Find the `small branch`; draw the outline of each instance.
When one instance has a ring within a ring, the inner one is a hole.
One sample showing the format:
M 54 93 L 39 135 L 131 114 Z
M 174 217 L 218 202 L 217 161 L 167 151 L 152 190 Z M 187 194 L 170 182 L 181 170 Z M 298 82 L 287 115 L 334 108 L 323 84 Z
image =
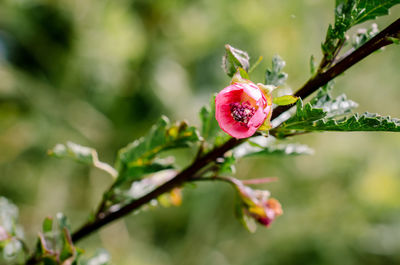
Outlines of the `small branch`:
M 198 158 L 188 167 L 182 171 L 174 178 L 144 196 L 117 210 L 107 214 L 103 217 L 99 216 L 93 221 L 89 222 L 84 225 L 72 235 L 72 240 L 76 242 L 101 227 L 115 220 L 124 216 L 148 203 L 153 199 L 170 190 L 181 185 L 185 182 L 189 180 L 194 176 L 204 167 L 209 163 L 214 161 L 218 158 L 223 156 L 225 152 L 237 146 L 245 141 L 244 139 L 236 139 L 232 138 L 221 146 L 217 147 L 205 155 Z M 294 95 L 303 98 L 310 95 L 320 87 L 326 84 L 333 79 L 367 56 L 383 47 L 393 43 L 390 37 L 395 37 L 399 35 L 400 29 L 400 18 L 393 23 L 355 51 L 332 66 L 323 73 L 319 73 L 306 82 Z M 280 106 L 273 110 L 272 119 L 274 119 L 284 112 L 291 108 L 291 106 Z
M 102 200 L 97 209 L 95 213 L 95 218 L 103 218 L 105 213 L 104 213 L 106 205 L 107 200 L 106 199 L 104 195 L 102 199 Z
M 199 148 L 195 157 L 195 160 L 199 159 L 203 153 L 205 148 L 205 142 L 203 139 L 200 143 Z
M 122 217 L 148 203 L 153 199 L 170 190 L 175 187 L 182 185 L 185 181 L 189 179 L 210 162 L 215 161 L 219 157 L 223 156 L 225 152 L 244 142 L 244 139 L 238 139 L 232 138 L 223 145 L 213 150 L 197 160 L 183 171 L 182 171 L 174 178 L 160 186 L 156 189 L 142 197 L 136 200 L 114 212 L 110 213 L 103 218 L 99 218 L 87 223 L 72 235 L 72 240 L 76 242 L 101 227 L 117 219 Z
M 306 82 L 294 95 L 298 97 L 305 98 L 314 92 L 320 87 L 328 83 L 328 82 L 344 72 L 352 66 L 374 52 L 385 46 L 389 45 L 393 43 L 392 37 L 398 37 L 400 33 L 400 19 L 398 19 L 390 25 L 356 50 L 350 54 L 339 61 L 323 73 L 319 73 L 315 76 Z M 273 110 L 272 119 L 278 117 L 278 116 L 292 107 L 292 104 L 287 106 L 280 106 Z
M 333 55 L 332 61 L 331 59 L 330 61 L 326 66 L 327 68 L 328 66 L 328 68 L 332 66 L 335 60 L 345 44 L 345 42 L 346 42 L 348 38 L 346 34 L 345 38 L 340 40 Z
M 342 39 L 340 39 L 334 49 L 333 53 L 332 58 L 328 59 L 326 55 L 322 58 L 321 62 L 318 68 L 318 72 L 322 72 L 326 69 L 324 68 L 330 67 L 336 58 L 340 51 L 344 45 L 346 40 L 346 38 Z

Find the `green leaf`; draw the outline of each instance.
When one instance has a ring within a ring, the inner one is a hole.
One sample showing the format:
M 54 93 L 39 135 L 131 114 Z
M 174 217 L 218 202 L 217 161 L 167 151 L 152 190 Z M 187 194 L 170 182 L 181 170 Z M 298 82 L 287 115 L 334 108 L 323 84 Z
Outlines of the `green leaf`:
M 117 178 L 116 185 L 140 179 L 142 178 L 144 174 L 148 174 L 171 167 L 169 162 L 165 163 L 159 163 L 157 157 L 161 152 L 172 149 L 187 147 L 191 144 L 198 142 L 200 137 L 195 127 L 190 127 L 184 122 L 171 125 L 168 119 L 163 116 L 151 129 L 147 135 L 135 141 L 119 151 L 117 161 L 117 168 L 119 173 Z
M 94 158 L 94 153 L 97 153 L 94 149 L 76 144 L 72 142 L 67 142 L 67 144 L 66 145 L 62 144 L 58 144 L 51 150 L 48 151 L 49 155 L 59 158 L 70 158 L 75 160 L 76 161 L 87 164 L 93 164 Z
M 250 73 L 256 69 L 259 64 L 260 64 L 263 59 L 263 58 L 261 55 L 258 60 L 252 65 L 248 72 L 249 73 Z
M 242 200 L 240 196 L 236 196 L 234 208 L 235 212 L 235 216 L 243 226 L 244 227 L 251 233 L 253 233 L 256 231 L 257 227 L 256 221 L 252 218 L 245 214 L 245 209 L 244 209 Z
M 345 34 L 351 27 L 369 20 L 377 18 L 377 17 L 389 14 L 389 9 L 395 5 L 400 3 L 400 0 L 336 0 L 335 17 L 335 21 L 334 26 L 330 25 L 327 31 L 325 42 L 322 45 L 322 50 L 325 57 L 329 60 L 333 59 L 336 53 L 335 53 L 340 47 L 339 43 L 345 40 Z
M 25 257 L 24 256 L 23 245 L 21 241 L 16 238 L 12 238 L 8 240 L 4 247 L 0 249 L 0 253 L 2 253 L 2 257 L 0 257 L 0 260 L 1 264 L 12 264 L 24 264 Z
M 166 170 L 157 172 L 141 180 L 136 181 L 132 183 L 132 184 L 128 190 L 118 190 L 117 195 L 121 196 L 128 201 L 135 200 L 147 194 L 176 176 L 177 172 L 176 170 Z
M 201 129 L 201 135 L 207 144 L 206 149 L 213 147 L 215 145 L 219 145 L 225 141 L 225 135 L 222 130 L 221 130 L 215 117 L 215 96 L 213 96 L 210 102 L 209 108 L 203 106 L 200 111 Z
M 155 172 L 156 172 L 169 169 L 173 169 L 173 166 L 170 164 L 161 164 L 156 162 L 151 164 L 145 165 L 128 167 L 122 172 L 120 174 L 121 177 L 118 178 L 114 184 L 114 186 L 118 186 L 124 183 L 130 183 L 131 181 L 135 181 Z
M 61 236 L 62 244 L 62 248 L 61 248 L 59 256 L 61 261 L 63 261 L 68 264 L 68 262 L 70 262 L 69 264 L 72 264 L 72 262 L 77 260 L 79 254 L 73 244 L 71 236 L 69 230 L 65 228 L 61 230 L 62 238 Z
M 297 107 L 295 115 L 290 118 L 276 129 L 279 135 L 283 137 L 296 131 L 306 132 L 317 131 L 389 131 L 396 132 L 400 131 L 400 123 L 399 119 L 391 118 L 388 116 L 383 116 L 376 114 L 367 113 L 361 114 L 356 114 L 346 117 L 338 119 L 334 119 L 334 117 L 342 116 L 350 112 L 350 110 L 358 105 L 352 101 L 347 99 L 345 95 L 342 95 L 333 100 L 329 93 L 324 93 L 321 89 L 319 94 L 304 106 L 300 99 L 297 103 Z
M 75 143 L 71 142 L 67 142 L 66 144 L 58 144 L 51 150 L 49 150 L 48 154 L 55 157 L 60 158 L 67 158 L 72 159 L 78 162 L 86 164 L 91 165 L 108 173 L 115 178 L 117 175 L 117 171 L 112 167 L 106 163 L 102 162 L 98 159 L 98 155 L 95 149 L 88 147 L 79 145 Z
M 310 148 L 306 145 L 298 144 L 277 144 L 279 145 L 275 145 L 259 149 L 259 151 L 255 151 L 248 153 L 245 157 L 265 156 L 276 155 L 287 155 L 291 156 L 296 155 L 311 155 L 315 152 Z
M 19 213 L 18 212 L 18 208 L 11 202 L 6 198 L 0 196 L 0 225 L 5 231 L 11 235 L 15 235 L 17 234 L 16 227 L 17 222 Z
M 380 16 L 388 15 L 389 13 L 389 9 L 395 5 L 399 4 L 400 0 L 359 0 L 358 3 L 357 8 L 356 15 L 353 19 L 353 21 L 352 25 L 354 25 L 359 24 L 368 20 L 374 19 Z
M 267 69 L 266 74 L 265 84 L 268 85 L 280 86 L 284 84 L 285 83 L 288 76 L 287 73 L 282 72 L 282 68 L 283 69 L 285 65 L 285 61 L 284 61 L 277 55 L 275 55 L 272 60 L 272 67 L 271 69 Z
M 325 97 L 326 94 L 331 93 L 331 92 L 333 89 L 334 85 L 334 81 L 329 81 L 328 83 L 318 89 L 317 92 L 316 96 L 313 97 L 310 101 L 313 105 L 317 101 L 322 97 Z M 330 98 L 332 98 L 331 95 Z
M 14 204 L 4 197 L 0 197 L 0 264 L 23 264 L 25 257 L 24 248 L 24 244 L 22 240 L 23 236 L 22 228 L 18 225 L 18 208 Z
M 357 103 L 346 98 L 348 97 L 344 94 L 339 95 L 335 100 L 328 91 L 323 88 L 318 91 L 316 96 L 310 101 L 312 108 L 319 108 L 326 112 L 325 118 L 330 118 L 339 116 L 351 113 L 351 110 L 359 106 Z
M 53 227 L 53 219 L 50 217 L 46 217 L 44 221 L 43 222 L 42 229 L 44 233 L 48 233 L 52 231 Z
M 304 124 L 311 123 L 316 120 L 320 119 L 326 116 L 328 114 L 321 108 L 316 108 L 310 103 L 308 103 L 303 106 L 303 103 L 301 99 L 299 99 L 296 104 L 296 113 L 283 124 L 282 127 L 286 127 L 291 125 L 294 124 Z
M 379 131 L 396 132 L 400 132 L 400 119 L 394 118 L 389 117 L 391 116 L 382 116 L 378 114 L 368 113 L 367 112 L 362 114 L 355 114 L 349 117 L 344 118 L 339 120 L 331 119 L 322 119 L 317 121 L 311 125 L 305 126 L 302 127 L 302 130 L 313 131 Z
M 400 38 L 391 37 L 388 37 L 389 40 L 393 42 L 393 44 L 400 45 Z M 398 36 L 400 37 L 400 35 Z
M 351 28 L 354 17 L 357 10 L 357 5 L 360 0 L 336 0 L 335 17 L 334 26 L 329 25 L 326 35 L 325 41 L 321 46 L 324 57 L 327 62 L 332 61 L 337 54 L 337 52 L 344 43 L 345 39 L 345 33 Z
M 113 196 L 111 201 L 120 205 L 125 205 L 130 202 L 134 200 L 138 199 L 146 195 L 167 182 L 173 178 L 177 175 L 177 170 L 165 170 L 154 173 L 140 180 L 135 181 L 130 185 L 128 189 L 121 188 L 117 187 L 117 188 L 113 190 Z M 181 201 L 181 193 L 180 188 L 174 188 L 169 193 L 165 193 L 159 196 L 157 199 L 146 205 L 145 209 L 149 207 L 153 207 L 159 204 L 165 207 L 168 207 L 173 205 L 176 206 L 180 205 Z
M 324 87 L 319 89 L 317 95 L 308 103 L 304 105 L 301 99 L 298 100 L 296 106 L 296 112 L 293 116 L 283 123 L 280 127 L 286 128 L 290 128 L 293 126 L 306 126 L 311 124 L 315 121 L 324 118 L 331 118 L 351 113 L 351 110 L 359 105 L 353 101 L 348 100 L 345 94 L 340 95 L 335 99 L 331 96 L 330 91 L 332 87 L 332 82 Z
M 225 54 L 223 57 L 223 68 L 227 75 L 231 77 L 237 72 L 238 68 L 242 68 L 243 69 L 247 72 L 248 71 L 250 66 L 249 61 L 249 55 L 245 52 L 241 50 L 235 48 L 227 44 L 225 46 Z
M 288 156 L 299 155 L 310 155 L 315 152 L 310 148 L 308 146 L 294 143 L 277 143 L 276 139 L 269 137 L 268 138 L 261 136 L 253 138 L 246 143 L 242 144 L 234 150 L 235 157 L 247 157 L 266 156 L 277 155 L 281 156 L 284 155 Z
M 301 99 L 298 100 L 296 106 L 296 113 L 277 128 L 278 133 L 287 130 L 303 128 L 313 126 L 314 122 L 323 118 L 328 117 L 332 117 L 346 113 L 355 105 L 353 105 L 347 101 L 344 95 L 340 96 L 336 99 L 332 101 L 330 94 L 320 90 L 317 96 L 308 103 L 304 105 Z M 343 102 L 343 105 L 339 104 Z
M 275 97 L 273 98 L 273 102 L 274 104 L 282 106 L 283 105 L 287 105 L 294 104 L 298 99 L 299 98 L 291 95 L 286 95 L 279 97 Z
M 230 175 L 234 174 L 236 170 L 235 167 L 236 160 L 233 154 L 217 159 L 218 171 L 218 175 Z
M 43 221 L 43 232 L 39 233 L 36 249 L 34 254 L 37 260 L 43 260 L 43 264 L 77 264 L 80 253 L 81 253 L 73 244 L 69 230 L 69 223 L 66 216 L 61 213 L 58 213 L 55 219 L 48 217 Z
M 202 136 L 204 140 L 212 142 L 215 137 L 217 133 L 220 129 L 218 123 L 215 118 L 215 96 L 213 96 L 211 101 L 210 102 L 210 108 L 205 107 L 205 106 L 201 108 L 200 113 L 199 112 L 202 125 L 201 128 L 201 136 Z
M 231 136 L 226 133 L 224 133 L 221 129 L 221 132 L 217 134 L 216 139 L 215 137 L 215 142 L 214 146 L 220 146 L 227 142 L 230 138 L 231 140 Z
M 341 29 L 340 31 L 338 30 L 334 30 L 332 25 L 329 25 L 326 35 L 324 43 L 321 44 L 321 49 L 324 56 L 327 60 L 331 60 L 333 59 L 335 50 L 338 45 L 339 41 L 344 39 L 344 33 L 347 30 Z M 337 37 L 337 35 L 343 35 L 343 36 Z M 337 33 L 339 32 L 343 33 L 341 34 Z
M 150 164 L 156 156 L 158 154 L 163 151 L 176 148 L 187 147 L 192 143 L 199 141 L 199 135 L 194 127 L 190 127 L 184 122 L 177 124 L 171 125 L 167 117 L 163 116 L 151 129 L 147 135 L 135 141 L 119 151 L 118 158 L 120 164 L 124 164 L 130 166 Z
M 240 73 L 241 78 L 249 80 L 250 78 L 247 72 L 243 68 L 239 67 L 238 69 L 239 75 Z
M 70 224 L 68 218 L 62 213 L 57 213 L 56 215 L 56 219 L 58 224 L 58 228 L 61 230 L 65 230 L 64 229 L 70 230 Z

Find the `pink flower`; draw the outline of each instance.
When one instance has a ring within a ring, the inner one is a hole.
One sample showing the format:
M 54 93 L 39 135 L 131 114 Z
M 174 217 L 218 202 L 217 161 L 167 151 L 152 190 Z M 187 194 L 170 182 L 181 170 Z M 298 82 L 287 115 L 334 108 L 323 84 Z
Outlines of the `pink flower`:
M 272 110 L 271 106 L 272 104 L 270 98 L 267 98 L 258 86 L 249 81 L 245 80 L 245 82 L 237 82 L 233 83 L 219 92 L 215 99 L 216 111 L 216 119 L 218 122 L 221 129 L 233 137 L 240 139 L 252 136 L 270 115 Z
M 254 190 L 246 186 L 239 187 L 240 185 L 236 187 L 238 187 L 240 195 L 243 201 L 243 212 L 247 215 L 253 218 L 258 222 L 263 225 L 268 227 L 275 219 L 283 213 L 281 205 L 277 200 L 273 198 L 269 198 L 270 194 L 267 190 Z

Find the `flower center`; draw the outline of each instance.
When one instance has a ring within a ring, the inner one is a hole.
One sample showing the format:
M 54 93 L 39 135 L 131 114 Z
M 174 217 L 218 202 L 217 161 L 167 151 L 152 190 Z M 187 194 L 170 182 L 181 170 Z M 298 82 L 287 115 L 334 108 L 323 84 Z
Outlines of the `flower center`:
M 238 102 L 234 103 L 230 103 L 230 108 L 231 114 L 234 120 L 245 124 L 247 125 L 247 124 L 255 112 L 255 108 L 251 106 L 248 102 L 245 102 L 241 103 Z

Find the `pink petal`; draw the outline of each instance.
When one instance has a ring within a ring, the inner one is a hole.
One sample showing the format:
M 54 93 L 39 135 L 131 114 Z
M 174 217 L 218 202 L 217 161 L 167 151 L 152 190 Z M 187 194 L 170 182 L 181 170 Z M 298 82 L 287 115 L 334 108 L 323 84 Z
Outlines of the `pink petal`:
M 245 93 L 246 94 L 254 100 L 257 101 L 264 97 L 265 98 L 264 94 L 261 91 L 256 85 L 251 83 L 246 83 L 248 84 L 239 84 L 243 89 Z
M 258 109 L 248 123 L 249 128 L 250 127 L 254 127 L 257 128 L 261 126 L 264 122 L 267 116 L 263 108 L 259 107 Z
M 225 104 L 226 105 L 219 105 L 216 109 L 216 118 L 222 130 L 227 133 L 233 137 L 240 139 L 249 137 L 254 134 L 257 129 L 258 128 L 250 128 L 246 126 L 241 125 L 240 123 L 234 120 L 231 114 L 229 105 Z

